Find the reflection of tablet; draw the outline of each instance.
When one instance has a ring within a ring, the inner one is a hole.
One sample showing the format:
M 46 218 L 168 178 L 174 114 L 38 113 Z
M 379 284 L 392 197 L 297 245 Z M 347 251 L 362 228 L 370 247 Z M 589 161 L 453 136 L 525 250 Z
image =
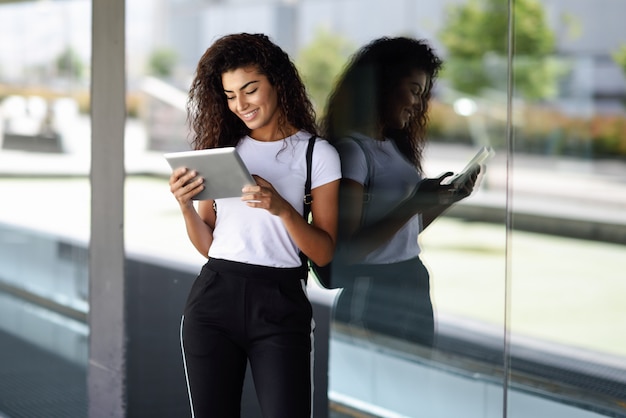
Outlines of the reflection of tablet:
M 235 197 L 242 196 L 242 187 L 249 184 L 256 184 L 242 160 L 234 147 L 167 153 L 164 156 L 173 170 L 182 167 L 197 171 L 198 175 L 204 178 L 204 190 L 192 198 L 195 200 L 202 200 Z
M 488 146 L 483 146 L 474 156 L 467 164 L 463 170 L 455 175 L 447 178 L 441 184 L 453 184 L 456 186 L 463 184 L 474 170 L 478 166 L 485 163 L 495 155 L 495 152 L 492 147 Z

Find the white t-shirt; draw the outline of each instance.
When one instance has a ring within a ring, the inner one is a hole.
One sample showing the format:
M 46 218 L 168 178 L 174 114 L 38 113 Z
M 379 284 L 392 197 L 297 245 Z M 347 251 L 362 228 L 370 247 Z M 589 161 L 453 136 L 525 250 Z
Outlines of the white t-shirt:
M 280 267 L 296 267 L 301 265 L 299 250 L 287 232 L 280 218 L 271 214 L 265 209 L 249 207 L 238 198 L 216 199 L 217 215 L 212 244 L 208 252 L 209 257 L 265 266 Z M 302 215 L 303 211 L 304 185 L 306 178 L 306 151 L 310 134 L 301 131 L 294 135 L 279 141 L 266 142 L 255 140 L 247 136 L 242 139 L 236 147 L 251 174 L 258 175 L 271 183 L 281 196 L 286 200 Z M 318 138 L 314 147 L 312 162 L 311 181 L 312 190 L 342 177 L 338 152 L 326 140 Z
M 355 133 L 352 137 L 340 140 L 337 145 L 341 160 L 343 177 L 353 180 L 363 185 L 369 180 L 369 201 L 364 203 L 365 216 L 363 220 L 363 225 L 369 225 L 383 218 L 394 208 L 411 194 L 417 184 L 423 179 L 416 167 L 401 154 L 393 140 L 380 141 Z M 403 261 L 419 256 L 420 250 L 418 242 L 418 235 L 421 230 L 421 215 L 417 214 L 410 219 L 389 241 L 367 255 L 361 263 L 368 264 L 385 264 Z M 356 143 L 355 140 L 359 140 L 363 147 Z M 368 169 L 368 160 L 372 167 Z M 367 158 L 364 151 L 368 153 Z

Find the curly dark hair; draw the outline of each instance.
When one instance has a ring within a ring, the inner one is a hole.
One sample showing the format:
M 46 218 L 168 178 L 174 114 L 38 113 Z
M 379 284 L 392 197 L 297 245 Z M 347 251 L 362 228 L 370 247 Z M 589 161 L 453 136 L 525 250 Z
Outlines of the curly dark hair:
M 332 143 L 354 131 L 359 132 L 365 127 L 374 124 L 378 135 L 394 139 L 400 151 L 422 172 L 422 156 L 425 143 L 426 129 L 428 121 L 428 106 L 434 82 L 442 66 L 442 61 L 425 40 L 419 40 L 406 37 L 384 37 L 374 40 L 357 51 L 351 58 L 329 98 L 322 124 L 322 135 Z M 421 104 L 416 105 L 415 115 L 403 129 L 394 129 L 386 125 L 384 107 L 387 102 L 387 96 L 402 78 L 407 76 L 416 69 L 425 72 L 429 81 L 422 96 Z
M 264 34 L 239 33 L 224 36 L 213 43 L 206 51 L 199 61 L 194 79 L 191 85 L 187 105 L 187 116 L 191 129 L 191 144 L 194 149 L 200 149 L 230 146 L 235 146 L 243 136 L 249 134 L 250 130 L 236 115 L 229 110 L 222 84 L 222 73 L 248 66 L 255 66 L 259 72 L 267 77 L 269 82 L 276 90 L 280 112 L 279 121 L 279 128 L 287 137 L 287 128 L 291 126 L 317 135 L 315 112 L 296 68 L 287 54 Z

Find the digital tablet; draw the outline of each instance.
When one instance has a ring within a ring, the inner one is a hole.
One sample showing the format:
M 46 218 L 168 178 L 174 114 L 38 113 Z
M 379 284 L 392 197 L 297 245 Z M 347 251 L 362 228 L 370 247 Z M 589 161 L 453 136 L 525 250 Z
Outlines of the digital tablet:
M 473 157 L 467 164 L 462 171 L 456 174 L 445 179 L 441 184 L 452 184 L 457 187 L 465 182 L 470 174 L 473 172 L 476 167 L 486 163 L 490 159 L 496 154 L 492 147 L 488 146 L 484 146 L 478 150 L 478 151 Z
M 201 200 L 238 197 L 242 195 L 242 186 L 256 183 L 234 147 L 223 147 L 210 149 L 167 153 L 163 155 L 173 170 L 182 167 L 196 171 L 204 180 L 205 189 L 192 198 L 194 200 Z

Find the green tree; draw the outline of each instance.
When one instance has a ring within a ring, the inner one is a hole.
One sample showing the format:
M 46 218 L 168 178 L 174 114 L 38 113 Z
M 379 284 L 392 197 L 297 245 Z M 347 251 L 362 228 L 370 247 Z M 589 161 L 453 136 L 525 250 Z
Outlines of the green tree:
M 626 44 L 624 44 L 616 51 L 612 54 L 614 60 L 621 68 L 625 76 L 626 74 Z
M 160 78 L 166 78 L 172 75 L 175 66 L 178 60 L 177 52 L 170 48 L 162 47 L 154 50 L 150 55 L 148 65 L 150 74 Z
M 440 37 L 448 52 L 448 58 L 443 76 L 450 80 L 452 87 L 469 94 L 479 94 L 486 89 L 504 90 L 506 86 L 508 38 L 508 6 L 506 0 L 470 0 L 466 3 L 449 7 Z M 514 51 L 513 72 L 516 94 L 528 99 L 542 99 L 556 95 L 558 79 L 563 69 L 553 57 L 555 41 L 554 35 L 547 23 L 542 5 L 536 0 L 516 0 L 514 4 Z
M 321 112 L 332 89 L 336 78 L 343 68 L 349 56 L 355 49 L 354 45 L 347 40 L 331 33 L 325 30 L 320 29 L 311 43 L 300 50 L 296 60 L 296 64 L 308 91 L 317 112 Z
M 72 47 L 68 47 L 57 57 L 55 62 L 56 66 L 57 74 L 62 77 L 80 79 L 84 76 L 85 70 L 85 66 L 77 52 Z

